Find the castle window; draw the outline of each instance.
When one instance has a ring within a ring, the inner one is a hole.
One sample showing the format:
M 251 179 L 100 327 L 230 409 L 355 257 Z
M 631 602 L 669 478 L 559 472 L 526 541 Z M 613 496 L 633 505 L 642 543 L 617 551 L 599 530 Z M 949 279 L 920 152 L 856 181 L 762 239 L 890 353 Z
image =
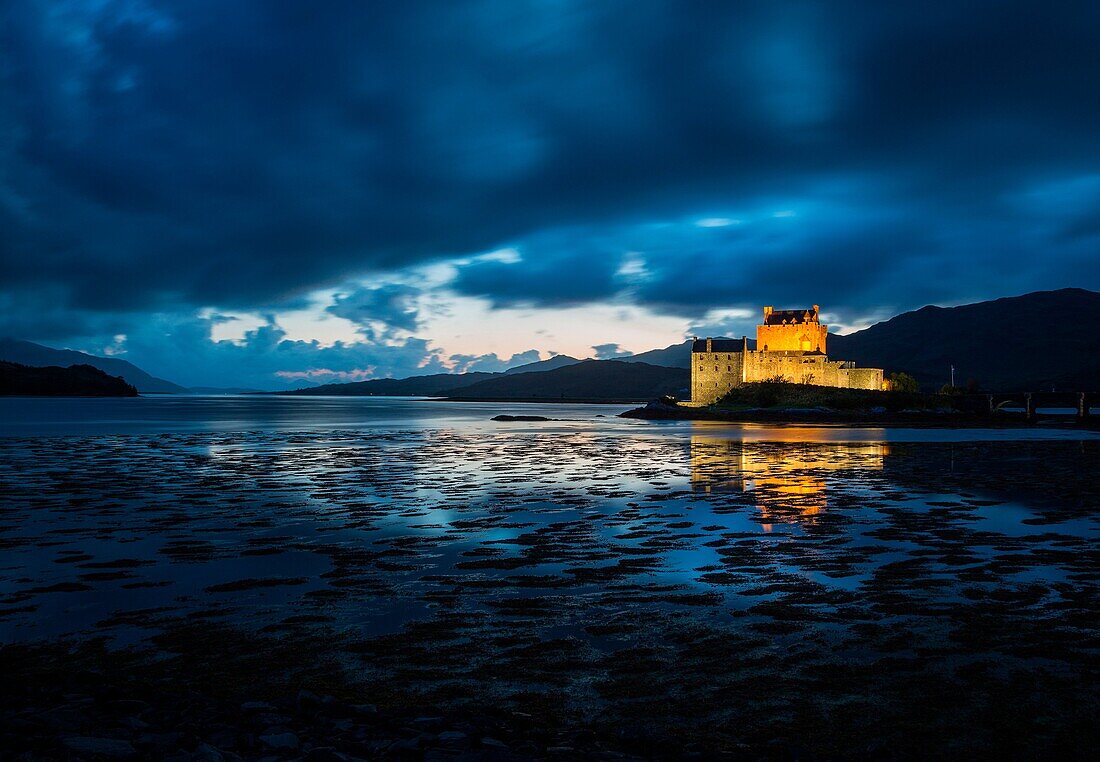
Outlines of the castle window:
M 727 372 L 731 372 L 732 371 L 732 367 L 728 365 L 727 368 Z

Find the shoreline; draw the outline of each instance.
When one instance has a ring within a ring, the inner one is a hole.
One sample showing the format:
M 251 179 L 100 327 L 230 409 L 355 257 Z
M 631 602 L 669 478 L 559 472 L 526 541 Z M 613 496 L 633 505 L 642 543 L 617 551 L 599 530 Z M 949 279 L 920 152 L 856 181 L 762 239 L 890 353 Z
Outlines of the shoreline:
M 1100 430 L 1100 417 L 1092 417 L 1081 422 L 1074 415 L 1038 414 L 1029 421 L 1022 412 L 1000 412 L 992 416 L 954 411 L 903 411 L 839 410 L 823 408 L 752 408 L 740 410 L 705 408 L 690 408 L 652 402 L 647 405 L 620 413 L 618 417 L 641 420 L 664 421 L 691 421 L 737 423 L 812 424 L 877 426 L 917 425 L 929 428 L 1012 428 L 1053 425 L 1059 428 L 1095 431 Z
M 602 405 L 635 405 L 647 403 L 649 398 L 618 399 L 590 398 L 533 397 L 520 399 L 501 397 L 487 398 L 465 397 L 425 397 L 423 401 L 458 402 L 475 402 L 496 403 L 500 404 L 509 403 L 544 404 L 579 404 Z

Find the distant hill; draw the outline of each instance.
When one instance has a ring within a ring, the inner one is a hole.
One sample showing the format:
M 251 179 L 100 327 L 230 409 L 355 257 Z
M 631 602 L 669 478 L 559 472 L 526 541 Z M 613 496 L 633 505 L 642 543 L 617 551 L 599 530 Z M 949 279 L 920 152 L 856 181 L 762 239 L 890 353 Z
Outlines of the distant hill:
M 692 340 L 688 339 L 683 342 L 671 345 L 662 349 L 656 349 L 625 357 L 615 358 L 625 362 L 641 362 L 659 366 L 690 369 L 691 361 L 691 348 Z M 749 349 L 755 349 L 755 339 L 751 338 L 747 341 Z M 727 338 L 725 337 L 712 337 L 716 338 Z
M 690 372 L 685 369 L 662 367 L 636 362 L 626 362 L 619 360 L 585 360 L 549 371 L 509 375 L 505 374 L 449 390 L 444 395 L 466 399 L 552 399 L 646 401 L 668 394 L 684 396 L 690 384 Z
M 272 393 L 313 396 L 335 395 L 340 396 L 443 396 L 444 392 L 501 375 L 496 373 L 475 372 L 463 374 L 436 374 L 399 379 L 378 379 L 359 382 L 328 384 L 285 392 L 270 392 Z
M 506 370 L 501 373 L 480 372 L 424 375 L 400 379 L 376 379 L 367 381 L 327 384 L 284 392 L 268 392 L 270 393 L 312 396 L 446 396 L 453 390 L 489 379 L 510 375 L 545 372 L 581 362 L 577 359 L 564 355 L 557 355 L 547 360 L 530 363 Z
M 36 367 L 0 360 L 0 396 L 79 396 L 102 397 L 134 397 L 138 395 L 137 390 L 121 378 L 111 376 L 101 370 L 86 364 L 67 367 L 50 366 Z
M 828 354 L 834 359 L 853 360 L 860 365 L 907 372 L 928 387 L 937 387 L 949 382 L 951 364 L 956 367 L 956 383 L 961 386 L 973 379 L 986 389 L 1011 391 L 1042 390 L 1100 390 L 1100 337 L 1095 326 L 1100 325 L 1100 293 L 1074 288 L 1028 294 L 950 308 L 927 306 L 846 336 L 828 336 Z
M 581 362 L 576 358 L 566 355 L 557 355 L 545 360 L 518 366 L 503 371 L 503 374 L 510 375 L 533 372 L 539 372 L 552 370 Z
M 0 340 L 0 360 L 30 366 L 58 366 L 64 368 L 74 365 L 88 365 L 101 370 L 111 376 L 119 376 L 143 393 L 186 393 L 187 389 L 171 382 L 152 376 L 131 363 L 117 358 L 104 358 L 77 351 L 56 349 L 30 342 L 6 338 Z
M 683 342 L 671 345 L 662 349 L 655 349 L 625 357 L 615 358 L 621 361 L 635 363 L 639 362 L 659 366 L 674 368 L 683 368 L 690 369 L 691 361 L 691 340 L 689 339 Z

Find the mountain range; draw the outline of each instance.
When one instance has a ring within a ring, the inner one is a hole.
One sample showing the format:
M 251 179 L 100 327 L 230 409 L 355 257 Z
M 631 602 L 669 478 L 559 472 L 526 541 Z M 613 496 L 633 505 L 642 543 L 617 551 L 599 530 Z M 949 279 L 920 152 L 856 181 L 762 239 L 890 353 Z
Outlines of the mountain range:
M 1100 293 L 1072 287 L 954 307 L 925 306 L 847 335 L 829 334 L 827 350 L 831 358 L 853 361 L 861 366 L 910 373 L 929 391 L 948 383 L 953 365 L 958 386 L 970 381 L 988 390 L 1100 390 L 1100 342 L 1094 326 L 1100 325 Z M 289 394 L 359 396 L 446 396 L 467 398 L 636 399 L 671 393 L 683 397 L 690 382 L 690 340 L 669 346 L 611 360 L 580 360 L 563 354 L 496 373 L 479 372 L 434 374 L 403 379 L 383 379 L 306 387 Z M 191 390 L 148 374 L 127 361 L 48 347 L 24 341 L 1 339 L 0 360 L 32 366 L 90 365 L 127 381 L 143 393 L 184 393 Z M 203 394 L 229 391 L 203 387 Z
M 854 360 L 860 365 L 907 372 L 928 388 L 937 388 L 949 382 L 953 365 L 957 385 L 962 386 L 972 379 L 982 389 L 1013 391 L 1067 390 L 1090 391 L 1100 389 L 1100 293 L 1072 287 L 948 308 L 931 306 L 908 312 L 849 335 L 829 337 L 828 354 L 838 359 Z
M 449 396 L 449 392 L 483 381 L 504 376 L 509 377 L 533 373 L 545 372 L 580 363 L 578 359 L 563 355 L 556 355 L 548 359 L 517 366 L 501 372 L 477 372 L 432 374 L 401 379 L 376 379 L 365 381 L 327 384 L 280 393 L 300 395 L 380 396 Z
M 674 368 L 620 360 L 590 360 L 560 366 L 551 370 L 512 374 L 503 374 L 444 391 L 441 396 L 472 400 L 513 399 L 553 400 L 557 399 L 586 400 L 647 401 L 665 395 L 684 396 L 689 392 L 690 370 L 682 368 Z
M 129 384 L 135 387 L 139 393 L 161 393 L 170 394 L 187 393 L 187 389 L 169 381 L 152 376 L 128 361 L 116 358 L 101 357 L 73 350 L 52 348 L 30 342 L 0 337 L 0 360 L 23 365 L 39 367 L 50 366 L 68 367 L 75 365 L 88 365 L 103 371 L 110 376 L 121 377 Z

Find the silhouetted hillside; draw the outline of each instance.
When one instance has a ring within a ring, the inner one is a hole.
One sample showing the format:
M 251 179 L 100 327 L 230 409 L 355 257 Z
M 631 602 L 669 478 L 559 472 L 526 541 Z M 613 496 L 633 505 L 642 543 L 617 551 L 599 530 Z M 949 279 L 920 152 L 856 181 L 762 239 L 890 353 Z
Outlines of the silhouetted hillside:
M 120 377 L 112 377 L 101 370 L 88 365 L 34 367 L 0 360 L 0 396 L 90 396 L 133 397 L 138 395 L 137 390 Z
M 79 364 L 88 365 L 101 370 L 111 376 L 118 376 L 144 393 L 186 393 L 188 390 L 171 382 L 152 376 L 131 363 L 121 359 L 100 357 L 77 351 L 56 349 L 29 342 L 7 338 L 0 340 L 0 360 L 30 366 L 58 366 L 64 368 Z
M 627 357 L 616 358 L 625 362 L 641 362 L 659 366 L 690 369 L 691 359 L 691 348 L 692 340 L 688 339 L 683 342 L 660 349 L 651 350 Z M 748 344 L 749 349 L 755 349 L 755 338 L 749 338 Z M 726 338 L 724 337 L 711 337 L 715 338 Z
M 624 362 L 645 363 L 657 366 L 690 369 L 691 361 L 691 338 L 683 342 L 660 349 L 651 350 L 627 357 L 616 358 Z
M 443 396 L 451 390 L 499 376 L 503 374 L 477 372 L 464 374 L 436 374 L 400 379 L 378 379 L 365 381 L 323 385 L 278 393 L 286 394 L 316 396 L 321 395 L 352 396 Z
M 1100 322 L 1100 293 L 1079 289 L 1061 289 L 949 308 L 929 306 L 899 316 L 847 336 L 828 336 L 828 353 L 833 359 L 854 360 L 860 365 L 907 372 L 928 387 L 937 387 L 949 382 L 951 364 L 956 367 L 956 383 L 961 386 L 972 378 L 984 388 L 994 390 L 1100 390 L 1100 341 L 1095 328 Z
M 564 355 L 558 355 L 549 359 L 515 367 L 500 373 L 478 372 L 451 374 L 436 374 L 398 379 L 378 379 L 366 381 L 323 385 L 278 393 L 300 395 L 369 396 L 445 396 L 455 389 L 489 379 L 511 375 L 545 372 L 581 362 L 577 359 Z
M 518 366 L 503 371 L 503 374 L 510 375 L 533 372 L 540 372 L 552 370 L 581 362 L 576 358 L 566 355 L 557 355 L 545 360 Z
M 545 399 L 622 400 L 627 401 L 650 400 L 665 394 L 684 395 L 689 387 L 690 373 L 685 369 L 661 367 L 638 362 L 625 362 L 618 360 L 586 360 L 550 371 L 499 376 L 470 385 L 452 389 L 445 395 L 467 399 Z

